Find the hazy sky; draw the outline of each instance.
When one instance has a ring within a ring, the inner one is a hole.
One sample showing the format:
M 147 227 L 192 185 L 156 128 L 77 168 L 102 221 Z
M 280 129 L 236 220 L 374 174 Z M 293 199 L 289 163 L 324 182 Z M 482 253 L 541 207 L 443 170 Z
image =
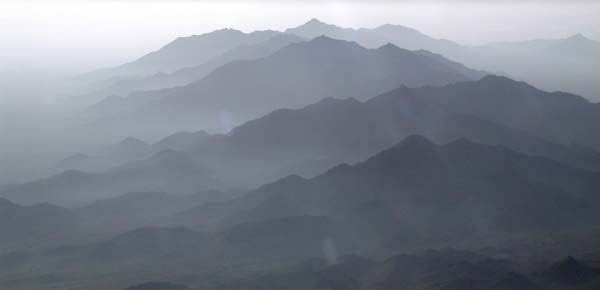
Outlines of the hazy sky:
M 128 61 L 156 49 L 176 37 L 208 32 L 218 28 L 230 27 L 248 31 L 259 29 L 273 29 L 280 30 L 301 24 L 314 17 L 326 22 L 348 27 L 372 27 L 386 23 L 406 25 L 438 38 L 446 38 L 467 44 L 479 44 L 491 41 L 512 40 L 521 40 L 533 38 L 558 38 L 581 32 L 590 37 L 600 39 L 600 4 L 593 4 L 598 1 L 468 1 L 433 0 L 427 2 L 419 1 L 284 1 L 266 0 L 244 1 L 139 1 L 56 1 L 0 0 L 0 44 L 0 70 L 19 68 L 54 68 L 86 70 L 99 66 L 109 66 Z

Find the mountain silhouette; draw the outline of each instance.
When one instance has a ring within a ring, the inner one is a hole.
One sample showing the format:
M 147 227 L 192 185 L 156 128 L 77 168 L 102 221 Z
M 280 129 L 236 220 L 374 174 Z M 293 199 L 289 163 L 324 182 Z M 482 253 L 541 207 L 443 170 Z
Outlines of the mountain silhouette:
M 400 88 L 362 102 L 355 99 L 340 99 L 328 98 L 300 109 L 281 109 L 236 127 L 228 135 L 216 135 L 187 146 L 191 155 L 218 172 L 224 172 L 227 180 L 246 185 L 256 185 L 292 174 L 310 177 L 340 163 L 353 163 L 364 159 L 400 141 L 411 134 L 421 134 L 439 143 L 447 143 L 464 137 L 476 142 L 493 145 L 501 145 L 526 154 L 550 158 L 570 166 L 595 171 L 600 170 L 600 153 L 592 149 L 595 136 L 593 125 L 566 117 L 572 109 L 579 111 L 582 119 L 596 120 L 598 107 L 577 96 L 542 92 L 525 84 L 500 77 L 490 76 L 479 81 L 462 83 L 444 87 Z M 570 136 L 558 138 L 554 131 Z M 531 111 L 541 116 L 533 120 Z M 542 125 L 547 123 L 556 124 L 550 127 Z M 557 127 L 570 129 L 557 131 Z M 567 141 L 578 138 L 579 142 Z
M 421 136 L 411 136 L 396 145 L 356 165 L 340 165 L 312 179 L 289 178 L 261 187 L 243 197 L 226 202 L 219 212 L 224 216 L 219 223 L 225 225 L 276 218 L 305 215 L 326 216 L 345 221 L 343 225 L 357 232 L 355 236 L 366 237 L 355 242 L 371 248 L 372 243 L 397 247 L 409 246 L 434 240 L 441 235 L 462 239 L 465 235 L 484 236 L 502 233 L 507 234 L 533 230 L 546 231 L 597 219 L 592 202 L 597 199 L 593 193 L 600 187 L 597 174 L 573 169 L 547 159 L 527 156 L 498 146 L 483 145 L 463 139 L 440 146 Z M 202 213 L 205 207 L 187 211 L 185 217 L 194 220 L 194 212 Z M 587 184 L 584 188 L 575 189 L 569 186 L 576 183 Z
M 282 48 L 290 44 L 298 42 L 305 41 L 305 39 L 295 35 L 289 34 L 276 34 L 264 41 L 241 44 L 226 51 L 216 55 L 199 64 L 188 65 L 169 73 L 158 73 L 144 77 L 135 77 L 125 78 L 115 82 L 105 87 L 99 92 L 94 93 L 97 95 L 111 95 L 115 94 L 124 95 L 130 95 L 127 97 L 120 97 L 128 100 L 121 101 L 121 106 L 126 105 L 128 109 L 137 108 L 152 99 L 130 98 L 138 93 L 137 92 L 182 86 L 201 79 L 217 68 L 230 62 L 242 60 L 252 60 L 268 56 Z M 119 104 L 112 104 L 112 108 L 108 106 L 108 97 L 101 101 L 102 106 L 95 105 L 94 113 L 99 114 L 103 114 L 119 112 L 120 108 L 116 107 Z
M 385 24 L 375 28 L 366 28 L 356 29 L 344 28 L 329 24 L 314 19 L 298 27 L 286 30 L 286 32 L 306 37 L 316 37 L 322 35 L 349 41 L 355 41 L 361 45 L 370 48 L 376 48 L 389 42 L 406 49 L 417 50 L 422 49 L 437 53 L 473 68 L 506 75 L 523 80 L 550 91 L 559 90 L 571 92 L 581 95 L 593 100 L 598 100 L 600 89 L 590 77 L 599 73 L 600 67 L 599 42 L 589 39 L 581 34 L 577 34 L 563 39 L 547 39 L 516 42 L 507 42 L 493 43 L 477 46 L 462 45 L 448 40 L 434 38 L 423 34 L 413 29 L 399 25 Z M 562 72 L 574 67 L 578 67 L 579 74 L 569 76 L 565 76 Z
M 437 85 L 476 79 L 484 75 L 480 72 L 472 70 L 439 56 L 423 51 L 408 51 L 389 44 L 378 49 L 366 49 L 355 43 L 323 37 L 318 37 L 310 41 L 291 44 L 269 56 L 255 60 L 231 62 L 215 70 L 204 78 L 183 87 L 164 91 L 162 99 L 148 103 L 133 113 L 119 115 L 109 120 L 102 119 L 92 125 L 101 128 L 117 122 L 123 131 L 158 134 L 163 127 L 170 133 L 174 130 L 192 130 L 205 129 L 213 131 L 227 131 L 239 123 L 264 114 L 278 108 L 303 106 L 326 97 L 336 96 L 353 97 L 364 99 L 402 85 L 417 86 L 428 84 Z M 169 116 L 169 122 L 161 120 L 161 116 Z M 140 128 L 149 125 L 153 128 Z M 200 128 L 195 124 L 202 124 Z
M 80 206 L 98 200 L 117 196 L 128 192 L 145 191 L 160 191 L 179 194 L 190 194 L 205 189 L 210 189 L 218 186 L 219 182 L 212 177 L 211 171 L 196 162 L 185 153 L 173 150 L 164 150 L 147 159 L 134 161 L 100 172 L 85 172 L 77 170 L 68 170 L 45 179 L 13 186 L 4 190 L 1 195 L 7 197 L 12 200 L 27 204 L 43 202 L 53 202 L 61 205 Z
M 1 197 L 0 200 L 0 228 L 2 228 L 2 234 L 0 238 L 0 244 L 6 245 L 13 243 L 21 244 L 33 242 L 35 244 L 36 240 L 48 239 L 52 239 L 76 229 L 75 217 L 74 213 L 66 209 L 49 204 L 40 204 L 29 206 L 21 206 Z
M 240 31 L 232 29 L 221 29 L 209 33 L 178 38 L 165 45 L 158 50 L 147 54 L 133 61 L 114 68 L 103 69 L 91 72 L 80 77 L 83 79 L 105 79 L 114 77 L 133 76 L 148 76 L 161 72 L 166 73 L 174 71 L 181 68 L 199 65 L 217 56 L 241 45 L 250 45 L 260 43 L 279 33 L 274 31 L 260 31 L 249 33 L 244 33 Z

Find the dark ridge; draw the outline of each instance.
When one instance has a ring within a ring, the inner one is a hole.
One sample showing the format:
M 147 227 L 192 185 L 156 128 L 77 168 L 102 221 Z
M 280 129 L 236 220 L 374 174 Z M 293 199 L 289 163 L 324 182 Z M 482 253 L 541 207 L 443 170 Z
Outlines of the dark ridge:
M 588 281 L 598 274 L 592 269 L 570 256 L 566 257 L 566 258 L 552 266 L 545 274 L 547 278 L 553 282 L 566 285 L 583 283 Z

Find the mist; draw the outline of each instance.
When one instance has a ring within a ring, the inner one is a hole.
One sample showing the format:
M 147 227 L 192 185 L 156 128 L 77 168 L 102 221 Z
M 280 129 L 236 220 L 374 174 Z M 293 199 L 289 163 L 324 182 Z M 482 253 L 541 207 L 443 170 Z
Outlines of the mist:
M 597 290 L 600 286 L 600 86 L 600 5 L 592 1 L 213 1 L 0 1 L 0 289 L 39 290 L 223 290 L 227 289 L 350 290 L 412 289 L 417 290 Z
M 433 37 L 453 40 L 463 44 L 476 45 L 501 41 L 520 41 L 538 38 L 562 38 L 581 33 L 597 40 L 600 15 L 598 4 L 593 1 L 528 1 L 523 3 L 510 1 L 378 1 L 374 2 L 352 1 L 310 1 L 306 2 L 286 1 L 281 2 L 261 1 L 236 2 L 190 1 L 124 1 L 1 1 L 0 7 L 3 12 L 0 21 L 4 52 L 0 61 L 0 67 L 56 71 L 81 72 L 100 67 L 112 66 L 133 60 L 141 55 L 158 49 L 166 43 L 178 37 L 200 34 L 227 27 L 247 31 L 271 29 L 280 30 L 301 24 L 308 19 L 315 18 L 344 27 L 373 27 L 386 23 L 406 25 Z

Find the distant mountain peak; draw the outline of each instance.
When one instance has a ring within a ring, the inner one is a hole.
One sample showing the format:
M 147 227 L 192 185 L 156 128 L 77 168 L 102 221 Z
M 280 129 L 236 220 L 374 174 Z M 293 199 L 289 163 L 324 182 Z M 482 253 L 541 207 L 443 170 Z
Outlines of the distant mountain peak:
M 144 146 L 148 145 L 147 143 L 137 138 L 130 136 L 128 137 L 127 137 L 120 142 L 119 143 L 120 145 L 133 146 Z
M 480 82 L 509 82 L 514 83 L 515 81 L 505 76 L 499 75 L 489 74 L 480 79 Z
M 307 43 L 316 46 L 325 46 L 329 47 L 333 46 L 358 48 L 366 50 L 366 48 L 365 48 L 354 41 L 350 41 L 332 38 L 328 36 L 324 35 L 321 35 L 314 38 Z
M 390 42 L 389 42 L 384 45 L 383 45 L 376 49 L 382 51 L 393 51 L 401 49 L 401 48 L 394 44 Z
M 590 39 L 585 36 L 581 33 L 577 33 L 577 34 L 571 36 L 566 39 L 568 41 L 591 41 Z
M 309 35 L 315 36 L 319 34 L 333 32 L 337 32 L 351 30 L 353 29 L 342 28 L 335 25 L 326 23 L 314 18 L 299 26 L 292 28 L 288 28 L 285 32 L 297 34 L 306 37 Z
M 421 34 L 421 33 L 416 30 L 412 28 L 401 25 L 393 24 L 391 24 L 387 23 L 389 24 L 384 24 L 379 26 L 374 29 L 377 30 L 386 30 L 390 29 L 401 30 L 407 31 L 414 32 Z
M 410 135 L 389 149 L 383 151 L 367 160 L 364 164 L 388 164 L 389 167 L 390 162 L 397 164 L 404 163 L 405 158 L 414 159 L 423 161 L 428 156 L 434 156 L 437 151 L 438 146 L 427 138 L 421 135 Z
M 244 33 L 241 31 L 236 29 L 230 28 L 221 28 L 223 29 L 218 29 L 212 32 L 207 34 L 229 34 L 233 33 L 237 34 L 240 33 Z
M 316 18 L 314 18 L 310 19 L 307 23 L 306 21 L 305 25 L 324 24 L 327 24 L 323 22 Z
M 326 23 L 316 18 L 313 18 L 308 21 L 308 22 L 298 27 L 306 27 L 317 28 L 321 27 L 340 28 L 337 26 L 332 24 Z
M 321 35 L 312 39 L 310 42 L 316 43 L 321 42 L 347 42 L 349 41 L 345 41 L 337 39 L 332 38 L 325 35 Z

